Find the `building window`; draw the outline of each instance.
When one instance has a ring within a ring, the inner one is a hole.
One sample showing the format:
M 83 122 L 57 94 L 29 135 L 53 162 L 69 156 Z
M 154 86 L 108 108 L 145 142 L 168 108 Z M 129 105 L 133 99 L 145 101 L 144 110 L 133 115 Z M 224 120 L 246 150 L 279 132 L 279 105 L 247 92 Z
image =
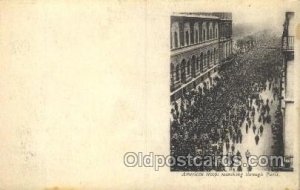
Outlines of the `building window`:
M 203 40 L 202 32 L 203 33 L 202 29 L 201 28 L 199 31 L 199 42 L 202 42 Z
M 202 37 L 203 41 L 206 41 L 208 37 L 208 27 L 206 22 L 203 22 L 202 25 Z
M 178 36 L 177 32 L 174 32 L 174 40 L 175 48 L 179 47 L 178 46 Z
M 186 76 L 185 75 L 186 63 L 184 59 L 181 63 L 181 82 L 184 83 L 185 83 L 185 78 Z
M 203 64 L 204 60 L 203 53 L 201 53 L 200 56 L 200 72 L 203 72 Z
M 184 31 L 183 29 L 184 33 L 183 31 L 184 42 L 185 40 L 184 45 L 186 46 L 190 45 L 191 41 L 190 32 L 191 34 L 190 30 L 191 32 L 190 24 L 191 23 L 188 22 L 184 23 Z
M 227 58 L 227 54 L 228 44 L 226 42 L 225 49 L 225 58 Z
M 187 66 L 187 75 L 190 75 L 190 61 L 188 61 Z
M 176 67 L 176 72 L 175 70 L 176 74 L 175 73 L 176 77 L 176 81 L 179 81 L 180 80 L 180 76 L 179 72 L 180 68 L 179 63 Z
M 176 48 L 180 46 L 179 41 L 180 43 L 179 30 L 179 24 L 178 22 L 174 22 L 173 24 L 172 22 L 171 31 L 172 37 L 171 41 L 172 45 L 171 43 L 172 48 Z
M 213 59 L 214 57 L 214 64 L 216 64 L 216 48 L 214 48 Z
M 214 30 L 214 25 L 216 25 L 212 22 L 209 23 L 209 29 L 208 27 L 209 31 L 208 29 L 209 33 L 209 35 L 208 33 L 209 37 L 208 35 L 209 39 L 213 39 L 214 37 L 214 33 L 213 35 L 214 31 L 213 28 Z
M 196 61 L 196 56 L 194 55 L 192 56 L 191 65 L 191 69 L 192 77 L 195 77 L 196 65 L 197 64 Z
M 204 56 L 204 58 L 203 61 L 204 59 L 203 64 L 205 70 L 207 67 L 207 56 L 205 52 L 203 56 Z
M 196 23 L 194 23 L 194 31 L 193 29 L 194 33 L 193 34 L 194 36 L 193 41 L 194 39 L 194 44 L 198 43 L 199 41 L 199 25 L 196 21 Z
M 186 45 L 189 45 L 189 33 L 190 32 L 186 31 Z
M 207 67 L 211 66 L 210 65 L 210 51 L 208 51 L 207 54 Z

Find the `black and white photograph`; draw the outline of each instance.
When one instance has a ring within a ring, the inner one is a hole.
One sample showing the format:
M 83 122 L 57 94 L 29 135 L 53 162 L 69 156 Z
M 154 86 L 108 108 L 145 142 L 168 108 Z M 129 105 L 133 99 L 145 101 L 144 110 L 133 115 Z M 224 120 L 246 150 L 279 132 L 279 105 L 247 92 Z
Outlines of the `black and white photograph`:
M 281 15 L 283 19 L 281 30 L 275 30 L 267 26 L 253 25 L 241 22 L 237 23 L 235 19 L 240 15 L 235 15 L 230 12 L 180 12 L 170 15 L 170 102 L 171 106 L 170 113 L 170 154 L 176 158 L 176 163 L 171 167 L 171 171 L 268 171 L 293 171 L 293 133 L 291 133 L 292 111 L 294 104 L 293 88 L 294 66 L 294 12 L 287 12 Z
M 7 0 L 0 0 L 0 190 L 186 190 L 299 190 L 300 184 L 300 84 L 300 0 L 212 0 Z

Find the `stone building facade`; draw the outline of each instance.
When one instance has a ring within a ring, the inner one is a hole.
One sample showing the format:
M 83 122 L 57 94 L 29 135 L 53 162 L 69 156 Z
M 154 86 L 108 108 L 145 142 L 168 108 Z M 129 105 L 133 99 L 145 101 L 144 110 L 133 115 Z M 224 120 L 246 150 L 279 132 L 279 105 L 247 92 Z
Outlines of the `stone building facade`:
M 171 80 L 170 91 L 171 89 L 171 101 L 177 100 L 185 93 L 198 86 L 200 86 L 215 73 L 217 72 L 220 65 L 231 57 L 232 51 L 232 13 L 177 13 L 171 16 L 170 36 L 171 56 L 170 72 Z M 209 79 L 206 84 L 210 85 Z
M 282 97 L 280 105 L 282 109 L 283 119 L 283 137 L 284 145 L 285 165 L 286 169 L 292 170 L 293 166 L 292 157 L 295 148 L 294 143 L 296 139 L 294 138 L 294 134 L 296 130 L 294 128 L 295 122 L 294 118 L 295 108 L 294 100 L 295 78 L 295 74 L 294 51 L 294 43 L 295 27 L 294 12 L 286 12 L 285 16 L 285 20 L 283 26 L 282 45 L 283 61 L 283 65 L 281 85 L 281 95 Z

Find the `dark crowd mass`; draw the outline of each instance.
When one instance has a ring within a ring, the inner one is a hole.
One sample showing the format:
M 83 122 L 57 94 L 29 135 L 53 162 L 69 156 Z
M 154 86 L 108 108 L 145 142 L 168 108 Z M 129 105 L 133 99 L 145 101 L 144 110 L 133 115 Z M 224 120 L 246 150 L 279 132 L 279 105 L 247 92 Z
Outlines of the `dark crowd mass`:
M 280 93 L 279 91 L 282 56 L 280 52 L 280 39 L 274 36 L 262 36 L 253 38 L 257 40 L 245 51 L 237 53 L 230 63 L 222 65 L 217 76 L 210 79 L 211 85 L 204 84 L 203 88 L 200 86 L 185 94 L 178 100 L 172 102 L 171 113 L 171 155 L 175 157 L 191 155 L 192 156 L 203 155 L 227 155 L 230 153 L 234 155 L 244 155 L 247 157 L 252 153 L 248 151 L 242 152 L 236 148 L 236 144 L 242 144 L 245 137 L 251 133 L 255 134 L 253 140 L 257 146 L 265 134 L 267 124 L 272 127 L 271 134 L 274 140 L 274 144 L 270 145 L 274 154 L 280 154 L 282 143 L 282 128 L 280 124 L 280 109 L 275 110 L 275 116 L 271 117 L 270 111 L 270 107 L 275 105 L 277 109 L 280 100 Z M 170 168 L 173 171 L 224 171 L 233 170 L 233 168 L 226 169 L 225 165 L 219 164 L 216 166 L 180 166 L 176 164 Z M 261 93 L 267 90 L 271 92 L 272 96 L 265 99 L 261 98 Z M 244 169 L 240 166 L 234 170 L 241 171 Z M 246 170 L 251 171 L 250 165 Z

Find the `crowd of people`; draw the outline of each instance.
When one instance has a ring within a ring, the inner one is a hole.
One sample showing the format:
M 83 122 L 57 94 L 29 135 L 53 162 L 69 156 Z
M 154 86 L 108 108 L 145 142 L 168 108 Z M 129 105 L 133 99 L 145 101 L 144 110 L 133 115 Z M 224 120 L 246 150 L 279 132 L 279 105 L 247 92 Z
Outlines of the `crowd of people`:
M 257 145 L 264 131 L 264 124 L 271 123 L 270 106 L 280 98 L 279 86 L 279 82 L 281 58 L 280 50 L 278 49 L 257 48 L 261 42 L 256 42 L 256 46 L 245 53 L 239 54 L 229 63 L 220 68 L 216 77 L 210 79 L 210 85 L 204 83 L 203 88 L 199 86 L 195 89 L 182 95 L 179 101 L 172 102 L 171 115 L 171 155 L 175 157 L 191 155 L 191 156 L 204 155 L 225 155 L 230 152 L 236 154 L 242 154 L 234 148 L 236 144 L 243 143 L 243 136 L 251 132 L 255 133 L 255 142 Z M 225 167 L 221 164 L 216 166 L 200 166 L 202 167 L 188 166 L 180 167 L 176 165 L 170 169 L 174 170 L 186 171 L 209 170 L 224 171 Z M 264 101 L 259 93 L 268 89 L 272 91 L 273 97 Z M 271 47 L 278 41 L 269 39 L 263 43 L 270 43 Z M 272 130 L 275 135 L 281 128 L 277 126 L 277 130 L 273 124 Z M 242 131 L 241 126 L 246 122 L 246 134 Z M 258 118 L 259 126 L 255 126 L 254 118 Z M 242 169 L 238 168 L 239 172 Z M 224 152 L 224 145 L 226 151 Z

